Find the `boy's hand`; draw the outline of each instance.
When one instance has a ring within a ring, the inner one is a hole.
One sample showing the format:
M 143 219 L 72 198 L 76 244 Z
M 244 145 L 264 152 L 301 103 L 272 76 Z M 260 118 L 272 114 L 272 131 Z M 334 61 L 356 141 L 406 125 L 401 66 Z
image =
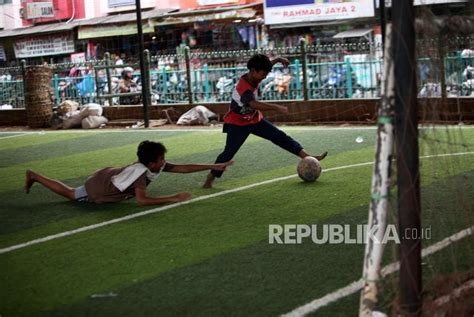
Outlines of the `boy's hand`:
M 177 194 L 173 197 L 176 199 L 176 202 L 180 202 L 188 200 L 192 197 L 192 194 L 188 192 L 182 192 Z
M 220 171 L 225 171 L 228 165 L 229 166 L 231 165 L 235 162 L 233 160 L 223 163 L 215 164 L 214 168 L 212 169 Z

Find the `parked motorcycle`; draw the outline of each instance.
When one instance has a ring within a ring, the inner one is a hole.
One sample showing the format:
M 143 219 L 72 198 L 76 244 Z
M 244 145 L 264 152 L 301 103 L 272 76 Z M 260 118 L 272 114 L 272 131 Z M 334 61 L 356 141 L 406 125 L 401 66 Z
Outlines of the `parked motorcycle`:
M 313 84 L 313 98 L 318 99 L 350 98 L 348 77 L 347 74 L 347 67 L 344 65 L 333 65 L 328 67 L 327 72 L 323 73 L 320 72 L 319 77 Z M 351 71 L 350 76 L 352 91 L 352 98 L 354 94 L 358 95 L 362 91 L 362 87 L 357 82 L 357 77 L 353 71 Z
M 216 87 L 218 91 L 217 101 L 226 101 L 230 100 L 233 88 L 234 88 L 234 80 L 231 78 L 226 77 L 228 76 L 224 76 L 219 78 L 216 84 Z
M 288 68 L 282 70 L 278 69 L 274 70 L 268 74 L 268 76 L 264 79 L 260 85 L 261 89 L 260 92 L 262 96 L 266 99 L 282 99 L 282 95 L 288 94 L 291 81 L 294 76 L 293 76 Z

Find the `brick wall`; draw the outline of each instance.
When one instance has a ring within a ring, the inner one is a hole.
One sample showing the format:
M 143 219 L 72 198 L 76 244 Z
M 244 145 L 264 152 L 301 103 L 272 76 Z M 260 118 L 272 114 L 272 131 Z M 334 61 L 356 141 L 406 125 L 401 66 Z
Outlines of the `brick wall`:
M 375 123 L 378 100 L 368 99 L 354 99 L 352 100 L 327 100 L 288 102 L 278 103 L 289 106 L 289 113 L 285 115 L 273 112 L 266 112 L 266 116 L 273 122 L 302 123 Z M 436 97 L 426 99 L 419 99 L 420 117 L 421 122 L 450 122 L 455 123 L 461 121 L 468 123 L 474 123 L 474 98 L 450 98 L 444 102 Z M 110 120 L 143 119 L 142 106 L 122 106 L 120 107 L 104 107 L 104 115 Z M 22 108 L 12 110 L 0 110 L 0 126 L 7 126 L 26 125 L 26 111 Z M 173 109 L 169 113 L 175 123 L 180 115 L 193 107 L 189 105 L 175 105 L 171 106 L 150 106 L 149 119 L 166 118 L 164 109 Z M 205 106 L 222 117 L 228 109 L 228 102 L 218 104 L 206 104 Z

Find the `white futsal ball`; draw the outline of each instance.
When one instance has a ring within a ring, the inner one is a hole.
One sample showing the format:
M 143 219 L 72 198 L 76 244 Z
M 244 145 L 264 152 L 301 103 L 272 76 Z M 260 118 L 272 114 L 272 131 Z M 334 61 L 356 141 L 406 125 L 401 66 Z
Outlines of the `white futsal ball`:
M 297 168 L 297 172 L 299 176 L 303 181 L 308 182 L 313 182 L 320 176 L 322 169 L 319 160 L 313 157 L 308 156 L 301 160 L 298 164 Z

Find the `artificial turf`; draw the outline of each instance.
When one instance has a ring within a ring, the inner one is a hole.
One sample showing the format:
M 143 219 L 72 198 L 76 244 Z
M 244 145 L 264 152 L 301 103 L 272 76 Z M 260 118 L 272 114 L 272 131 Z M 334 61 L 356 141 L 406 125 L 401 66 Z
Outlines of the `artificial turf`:
M 298 245 L 268 245 L 268 224 L 310 224 L 339 223 L 355 225 L 366 222 L 370 191 L 372 165 L 325 172 L 315 184 L 303 184 L 296 177 L 196 202 L 125 222 L 28 247 L 0 255 L 0 316 L 11 316 L 44 314 L 65 316 L 98 315 L 275 315 L 283 313 L 361 278 L 363 245 L 316 245 L 309 242 Z M 28 196 L 22 193 L 24 170 L 30 168 L 79 186 L 86 176 L 99 167 L 123 165 L 133 161 L 137 144 L 143 139 L 162 140 L 168 148 L 167 159 L 172 162 L 211 162 L 222 149 L 225 137 L 218 131 L 186 132 L 152 132 L 51 133 L 0 139 L 0 198 L 3 202 L 0 217 L 0 248 L 150 209 L 136 206 L 133 200 L 114 205 L 98 205 L 67 202 L 36 184 Z M 428 245 L 472 224 L 474 154 L 454 157 L 422 159 L 424 206 L 424 224 L 433 225 L 433 240 L 424 242 Z M 205 173 L 180 175 L 165 173 L 148 189 L 156 195 L 190 190 L 196 197 L 294 174 L 297 159 L 265 141 L 252 137 L 235 158 L 236 162 L 212 190 L 200 189 Z M 288 129 L 288 133 L 315 154 L 328 148 L 331 156 L 323 162 L 323 169 L 373 161 L 375 129 Z M 425 131 L 421 136 L 423 154 L 473 151 L 474 146 L 467 141 L 473 139 L 474 129 Z M 344 300 L 344 308 L 337 304 L 324 308 L 327 314 L 347 314 L 356 310 L 358 301 L 352 296 Z M 361 144 L 354 141 L 359 135 L 365 139 Z M 395 258 L 388 256 L 384 261 L 391 262 Z

